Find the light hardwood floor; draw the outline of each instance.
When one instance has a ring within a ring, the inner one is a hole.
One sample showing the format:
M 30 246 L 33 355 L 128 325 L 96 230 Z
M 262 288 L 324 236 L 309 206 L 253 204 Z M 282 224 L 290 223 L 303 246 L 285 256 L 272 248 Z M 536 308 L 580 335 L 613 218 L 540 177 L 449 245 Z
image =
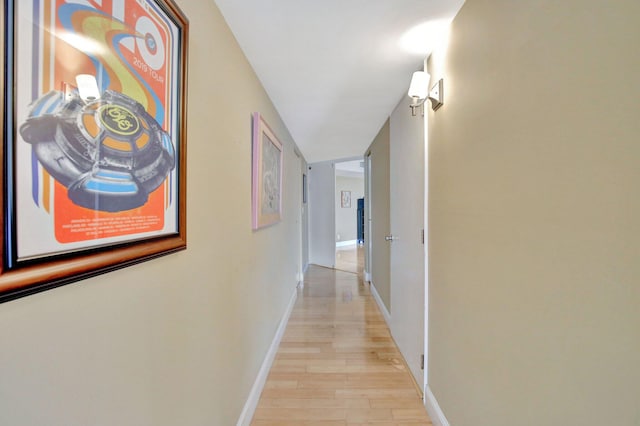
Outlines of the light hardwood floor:
M 325 426 L 338 425 L 431 425 L 417 388 L 370 293 L 368 284 L 362 282 L 361 275 L 311 265 L 305 277 L 305 287 L 300 292 L 253 419 L 252 426 L 321 425 Z
M 336 248 L 335 268 L 339 270 L 361 274 L 363 274 L 364 264 L 364 246 L 354 244 L 349 246 Z

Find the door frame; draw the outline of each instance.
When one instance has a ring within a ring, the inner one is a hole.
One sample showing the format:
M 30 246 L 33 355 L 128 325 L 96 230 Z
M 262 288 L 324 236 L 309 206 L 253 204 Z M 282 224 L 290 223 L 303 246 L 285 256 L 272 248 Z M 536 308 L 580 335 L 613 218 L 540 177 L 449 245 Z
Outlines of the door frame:
M 303 232 L 304 212 L 303 193 L 304 189 L 303 187 L 304 163 L 301 154 L 296 150 L 293 151 L 296 156 L 298 165 L 297 169 L 299 174 L 297 178 L 295 200 L 297 211 L 296 220 L 298 223 L 298 266 L 297 277 L 298 285 L 301 286 L 304 280 L 303 239 Z
M 364 281 L 371 282 L 372 241 L 371 236 L 372 229 L 371 210 L 372 202 L 371 179 L 371 150 L 368 150 L 364 156 L 365 182 L 365 256 Z

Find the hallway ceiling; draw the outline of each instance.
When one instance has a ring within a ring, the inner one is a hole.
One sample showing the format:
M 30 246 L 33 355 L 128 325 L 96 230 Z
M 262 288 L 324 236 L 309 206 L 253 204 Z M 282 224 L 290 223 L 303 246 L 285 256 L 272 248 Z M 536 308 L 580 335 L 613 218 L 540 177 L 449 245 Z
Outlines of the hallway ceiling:
M 215 0 L 236 38 L 308 163 L 362 155 L 402 97 L 409 101 L 406 95 L 412 72 L 422 68 L 424 59 L 430 52 L 429 44 L 442 37 L 444 29 L 436 35 L 420 37 L 426 43 L 416 52 L 410 53 L 399 43 L 406 32 L 417 25 L 428 23 L 442 29 L 442 23 L 450 22 L 465 0 Z

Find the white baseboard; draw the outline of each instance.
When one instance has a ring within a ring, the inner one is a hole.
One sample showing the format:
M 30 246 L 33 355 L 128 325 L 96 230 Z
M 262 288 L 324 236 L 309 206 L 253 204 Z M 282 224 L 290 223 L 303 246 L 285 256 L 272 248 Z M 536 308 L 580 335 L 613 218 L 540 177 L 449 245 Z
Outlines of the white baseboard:
M 364 272 L 364 281 L 369 282 L 371 281 L 371 274 L 369 272 L 365 271 Z
M 286 328 L 290 316 L 297 298 L 297 287 L 293 293 L 283 316 L 277 329 L 272 342 L 266 354 L 255 381 L 253 385 L 236 426 L 249 426 L 251 422 L 272 365 L 278 350 L 279 345 Z
M 336 242 L 336 248 L 348 246 L 357 244 L 357 240 L 347 240 L 349 241 L 344 241 Z
M 429 386 L 427 385 L 425 395 L 425 405 L 428 413 L 434 426 L 450 426 L 450 425 L 439 405 Z
M 390 321 L 391 321 L 390 314 L 383 302 L 373 283 L 371 283 L 369 287 L 370 287 L 371 294 L 372 294 L 377 303 L 380 310 L 381 311 L 389 329 L 390 329 L 391 326 Z

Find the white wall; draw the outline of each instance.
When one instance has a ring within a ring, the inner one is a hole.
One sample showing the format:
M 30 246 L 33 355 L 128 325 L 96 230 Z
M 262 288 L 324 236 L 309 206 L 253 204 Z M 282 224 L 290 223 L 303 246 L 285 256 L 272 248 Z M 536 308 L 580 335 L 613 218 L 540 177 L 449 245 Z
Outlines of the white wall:
M 364 197 L 364 175 L 360 176 L 344 176 L 336 175 L 335 182 L 335 212 L 336 234 L 336 242 L 345 241 L 353 241 L 357 239 L 357 200 Z M 351 191 L 351 206 L 347 208 L 341 206 L 341 191 Z
M 294 220 L 300 209 L 291 195 L 300 174 L 294 142 L 212 1 L 182 0 L 177 1 L 190 20 L 188 92 L 188 250 L 0 305 L 0 424 L 13 426 L 124 425 L 205 425 L 228 426 L 236 423 L 269 345 L 296 286 L 299 229 Z M 251 113 L 259 110 L 284 144 L 284 169 L 283 220 L 276 225 L 256 232 L 251 230 Z
M 335 199 L 335 178 L 333 162 L 310 163 L 308 176 L 309 190 L 308 206 L 309 210 L 309 225 L 310 263 L 327 267 L 334 267 L 335 261 L 335 215 L 334 211 Z

